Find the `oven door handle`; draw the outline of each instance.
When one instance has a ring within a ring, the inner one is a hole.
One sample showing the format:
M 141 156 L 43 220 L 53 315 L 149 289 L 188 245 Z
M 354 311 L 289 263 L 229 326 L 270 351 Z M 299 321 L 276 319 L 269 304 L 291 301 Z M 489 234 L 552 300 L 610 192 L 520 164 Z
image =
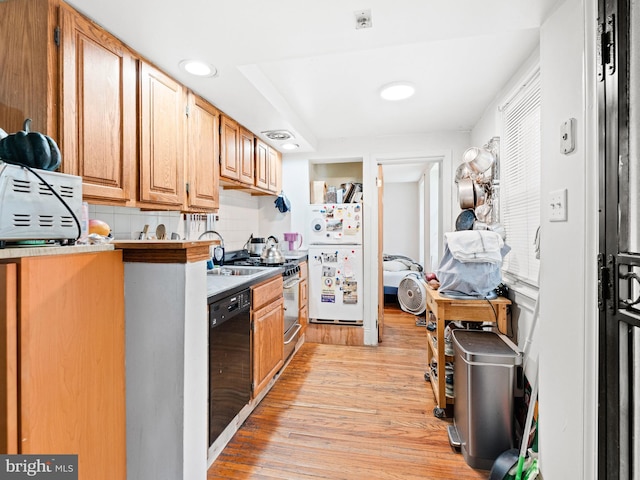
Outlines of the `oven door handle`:
M 286 345 L 292 342 L 295 338 L 297 334 L 300 330 L 302 328 L 300 324 L 296 324 L 293 330 L 295 330 L 289 335 L 289 339 L 287 341 L 285 338 L 284 344 Z
M 301 281 L 301 280 L 299 277 L 292 280 L 287 280 L 283 285 L 283 289 L 285 289 L 285 290 L 293 288 L 293 287 L 298 285 Z

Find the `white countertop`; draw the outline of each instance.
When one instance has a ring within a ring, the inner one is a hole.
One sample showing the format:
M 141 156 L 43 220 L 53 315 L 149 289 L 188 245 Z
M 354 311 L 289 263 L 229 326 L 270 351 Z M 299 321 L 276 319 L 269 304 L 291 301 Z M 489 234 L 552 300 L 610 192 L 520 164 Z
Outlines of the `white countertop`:
M 279 267 L 248 267 L 255 268 L 257 273 L 252 275 L 219 275 L 207 274 L 207 297 L 211 297 L 229 291 L 229 292 L 243 288 L 247 288 L 277 275 L 282 275 L 283 269 Z
M 52 245 L 35 245 L 13 246 L 4 249 L 0 249 L 0 259 L 6 259 L 39 256 L 71 254 L 96 252 L 114 250 L 114 246 L 110 244 L 92 245 L 79 245 L 65 246 L 50 244 Z

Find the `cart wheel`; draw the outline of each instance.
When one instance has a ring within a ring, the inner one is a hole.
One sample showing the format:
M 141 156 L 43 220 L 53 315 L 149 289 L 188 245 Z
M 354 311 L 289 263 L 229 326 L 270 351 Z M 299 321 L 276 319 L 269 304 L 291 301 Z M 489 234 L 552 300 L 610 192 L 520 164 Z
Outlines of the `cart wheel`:
M 437 418 L 445 418 L 446 416 L 446 412 L 444 409 L 437 407 L 435 407 L 433 411 L 434 416 Z
M 430 374 L 427 372 L 425 372 L 424 375 L 424 380 L 427 382 L 431 381 L 430 380 Z

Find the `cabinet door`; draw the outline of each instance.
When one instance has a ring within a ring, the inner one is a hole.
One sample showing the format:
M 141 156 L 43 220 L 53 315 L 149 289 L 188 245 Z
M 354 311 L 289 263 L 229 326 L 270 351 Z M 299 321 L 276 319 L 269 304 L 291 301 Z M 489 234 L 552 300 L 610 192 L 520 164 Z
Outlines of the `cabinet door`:
M 279 193 L 281 189 L 281 157 L 280 153 L 273 148 L 269 147 L 268 152 L 269 175 L 268 180 L 268 190 L 274 193 Z
M 256 138 L 255 151 L 255 186 L 260 188 L 267 189 L 269 188 L 268 178 L 269 174 L 269 168 L 268 145 Z
M 125 203 L 132 199 L 135 182 L 136 138 L 136 60 L 124 45 L 99 27 L 68 8 L 60 7 L 62 37 L 62 102 L 64 109 L 62 120 L 64 172 L 83 177 L 83 197 L 90 200 L 99 199 Z
M 220 175 L 230 179 L 240 180 L 239 152 L 239 125 L 233 119 L 221 114 L 220 123 Z
M 188 126 L 189 148 L 189 164 L 187 180 L 189 186 L 187 194 L 187 208 L 192 209 L 217 210 L 219 206 L 219 112 L 210 104 L 201 98 L 191 93 L 189 97 L 189 113 Z
M 239 161 L 240 165 L 240 175 L 239 179 L 240 181 L 249 185 L 254 185 L 254 135 L 248 130 L 240 126 L 240 157 Z
M 96 480 L 126 479 L 124 284 L 124 268 L 121 251 L 22 258 L 19 267 L 19 388 L 20 396 L 19 449 L 21 454 L 40 454 L 47 452 L 78 454 L 78 468 L 84 478 Z
M 140 94 L 141 100 L 140 123 L 140 192 L 139 199 L 142 204 L 162 205 L 169 209 L 180 209 L 184 202 L 184 160 L 186 151 L 184 129 L 185 131 L 186 106 L 185 93 L 182 85 L 146 63 L 142 62 L 140 68 Z
M 16 264 L 0 264 L 0 371 L 3 375 L 0 375 L 0 453 L 17 454 L 19 433 L 18 428 L 18 387 L 17 383 L 18 369 L 17 296 L 17 271 Z
M 254 399 L 262 391 L 284 363 L 284 301 L 281 296 L 279 299 L 265 307 L 254 312 L 253 321 L 253 393 Z
M 26 117 L 33 119 L 31 125 L 32 130 L 44 133 L 52 137 L 62 147 L 58 129 L 59 75 L 58 49 L 54 42 L 54 29 L 58 21 L 58 7 L 51 2 L 21 1 L 0 1 L 0 127 L 9 133 L 21 130 Z

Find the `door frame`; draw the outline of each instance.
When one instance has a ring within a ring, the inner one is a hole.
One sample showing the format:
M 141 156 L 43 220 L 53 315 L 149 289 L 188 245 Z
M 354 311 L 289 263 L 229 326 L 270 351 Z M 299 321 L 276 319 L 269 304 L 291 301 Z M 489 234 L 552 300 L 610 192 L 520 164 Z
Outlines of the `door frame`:
M 439 236 L 438 249 L 440 258 L 442 256 L 445 215 L 450 209 L 443 208 L 443 200 L 444 196 L 443 189 L 443 173 L 445 164 L 451 160 L 451 152 L 441 154 L 426 154 L 420 153 L 388 155 L 374 157 L 374 163 L 376 170 L 376 181 L 378 178 L 378 171 L 381 171 L 385 165 L 414 165 L 418 163 L 425 163 L 424 173 L 431 169 L 427 166 L 435 163 L 439 164 L 438 179 L 438 201 L 440 206 L 438 222 Z M 382 247 L 381 245 L 383 233 L 382 229 L 384 224 L 383 212 L 379 210 L 376 220 L 376 259 L 377 263 L 376 268 L 377 273 L 376 277 L 378 296 L 378 312 L 383 311 L 384 303 L 383 283 L 382 262 Z M 379 198 L 379 193 L 383 191 L 384 185 L 376 189 L 376 202 L 381 208 L 383 199 Z M 379 337 L 378 342 L 382 341 L 382 337 L 383 331 L 378 327 L 378 333 Z M 425 198 L 428 193 L 428 183 L 425 187 Z M 425 235 L 425 242 L 430 241 Z M 424 245 L 421 245 L 421 249 L 424 249 Z

